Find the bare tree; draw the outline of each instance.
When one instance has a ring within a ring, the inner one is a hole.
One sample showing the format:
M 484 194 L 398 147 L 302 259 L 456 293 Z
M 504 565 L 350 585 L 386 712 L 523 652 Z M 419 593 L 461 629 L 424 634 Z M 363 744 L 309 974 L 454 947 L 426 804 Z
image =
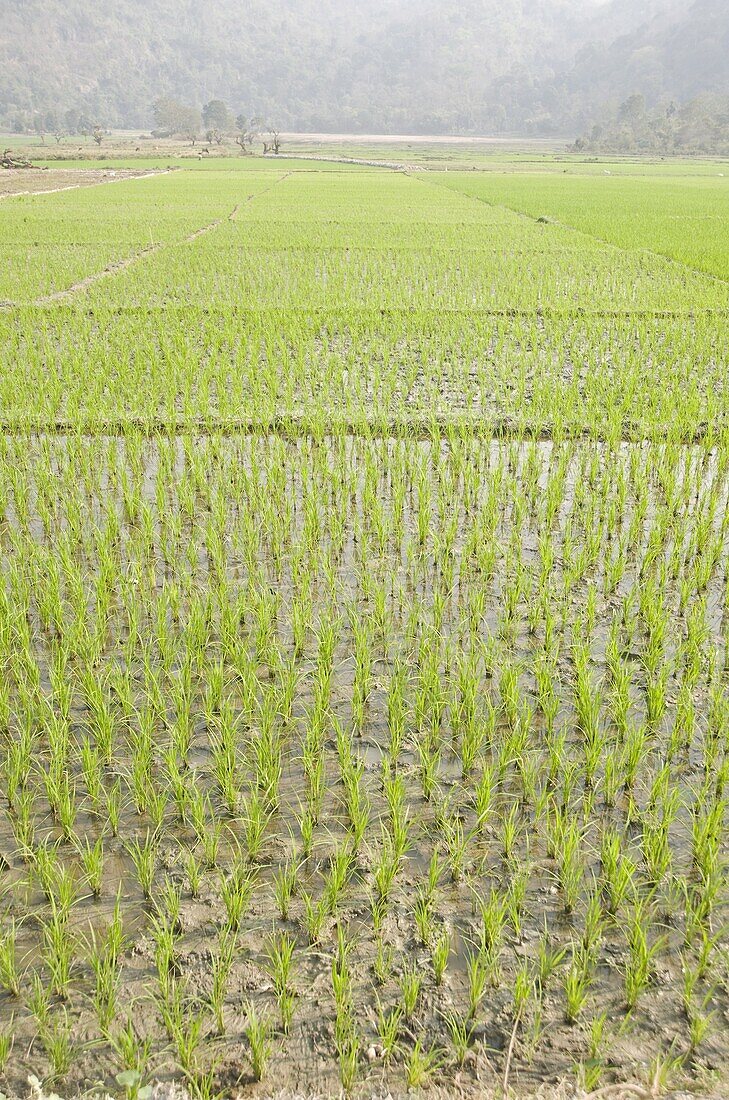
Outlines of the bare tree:
M 94 141 L 100 148 L 104 137 L 104 133 L 100 126 L 96 125 L 94 129 L 92 136 Z
M 235 140 L 240 147 L 242 154 L 247 153 L 254 142 L 260 136 L 261 124 L 261 119 L 254 117 L 249 119 L 246 115 L 241 114 L 236 117 L 236 123 L 238 130 Z

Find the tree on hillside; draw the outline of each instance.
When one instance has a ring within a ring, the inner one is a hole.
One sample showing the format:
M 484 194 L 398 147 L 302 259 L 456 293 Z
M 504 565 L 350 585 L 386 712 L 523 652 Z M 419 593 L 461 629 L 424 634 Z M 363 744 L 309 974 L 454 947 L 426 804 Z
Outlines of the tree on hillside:
M 200 111 L 196 108 L 188 106 L 168 97 L 160 97 L 153 103 L 153 110 L 155 122 L 155 131 L 161 135 L 182 137 L 192 141 L 193 146 L 201 128 L 201 118 Z
M 65 129 L 71 134 L 76 134 L 79 130 L 81 117 L 77 109 L 70 108 L 65 111 L 64 115 Z
M 206 135 L 222 135 L 230 132 L 233 128 L 234 123 L 232 115 L 225 103 L 219 99 L 213 99 L 202 107 L 202 122 Z M 216 136 L 212 136 L 208 140 L 218 140 Z
M 637 93 L 628 97 L 620 106 L 619 112 L 621 120 L 632 125 L 640 121 L 644 118 L 646 110 L 646 101 L 642 94 Z
M 85 115 L 82 114 L 79 119 L 78 122 L 77 132 L 85 137 L 92 136 L 97 125 Z
M 701 95 L 680 106 L 670 101 L 652 110 L 646 108 L 641 96 L 632 97 L 621 105 L 618 111 L 592 127 L 589 137 L 581 137 L 575 145 L 576 151 L 613 154 L 635 152 L 668 154 L 679 153 L 712 153 L 722 155 L 729 155 L 729 97 L 720 95 Z

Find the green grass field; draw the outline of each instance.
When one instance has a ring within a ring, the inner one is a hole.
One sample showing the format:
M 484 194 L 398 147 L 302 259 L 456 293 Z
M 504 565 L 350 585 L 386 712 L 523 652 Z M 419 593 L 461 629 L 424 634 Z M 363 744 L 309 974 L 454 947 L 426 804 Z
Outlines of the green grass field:
M 0 201 L 0 1093 L 24 1096 L 29 1073 L 59 1094 L 149 1098 L 153 1081 L 181 1080 L 193 1096 L 395 1095 L 432 1086 L 440 1097 L 529 1096 L 552 1085 L 586 1095 L 623 1082 L 647 1098 L 675 1088 L 719 1098 L 729 1090 L 729 992 L 727 782 L 729 778 L 729 342 L 729 183 L 718 164 L 580 166 L 532 156 L 477 172 L 396 171 L 289 160 L 215 161 L 158 176 Z

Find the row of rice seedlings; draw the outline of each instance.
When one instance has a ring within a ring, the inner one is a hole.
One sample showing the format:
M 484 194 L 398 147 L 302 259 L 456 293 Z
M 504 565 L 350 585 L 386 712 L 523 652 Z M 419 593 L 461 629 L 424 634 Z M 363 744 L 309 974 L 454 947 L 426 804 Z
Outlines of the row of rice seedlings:
M 294 435 L 307 430 L 321 439 L 334 427 L 366 433 L 428 436 L 507 433 L 520 436 L 643 440 L 725 441 L 727 420 L 726 357 L 721 355 L 723 322 L 720 317 L 670 318 L 639 315 L 619 316 L 494 316 L 477 312 L 403 311 L 395 297 L 392 307 L 330 311 L 259 309 L 238 313 L 229 306 L 166 306 L 167 325 L 160 328 L 158 308 L 110 309 L 106 284 L 105 299 L 90 311 L 71 308 L 0 313 L 0 397 L 6 421 L 14 425 L 83 428 L 96 432 L 110 426 L 146 425 L 148 432 L 250 423 Z M 158 275 L 151 286 L 170 285 L 169 276 Z M 215 244 L 210 260 L 217 265 L 221 251 Z
M 685 1059 L 714 1038 L 710 1021 L 724 994 L 711 989 L 721 957 L 716 925 L 725 894 L 726 654 L 725 455 L 665 448 L 525 447 L 452 440 L 440 448 L 339 440 L 294 448 L 246 440 L 174 445 L 130 439 L 123 446 L 74 441 L 28 453 L 7 445 L 4 457 L 6 567 L 0 613 L 0 644 L 7 674 L 2 698 L 10 864 L 5 903 L 18 921 L 33 914 L 31 965 L 19 963 L 15 924 L 2 942 L 0 976 L 24 1033 L 30 1000 L 55 1074 L 76 1034 L 74 1013 L 90 981 L 97 1034 L 112 1050 L 119 1039 L 111 1024 L 131 969 L 126 948 L 103 949 L 75 931 L 121 885 L 129 913 L 142 909 L 157 977 L 151 1052 L 172 1044 L 178 1069 L 203 1089 L 212 1083 L 214 1036 L 246 1028 L 253 1073 L 263 1076 L 295 1020 L 306 1026 L 305 987 L 292 985 L 291 957 L 332 958 L 333 1052 L 345 1088 L 366 1070 L 369 1032 L 412 1083 L 461 1065 L 493 998 L 516 990 L 507 1043 L 513 1058 L 537 1057 L 543 1026 L 583 1021 L 588 1006 L 614 1003 L 637 1028 L 648 1026 L 644 1005 L 672 947 L 681 946 L 687 996 Z M 196 898 L 211 897 L 220 941 L 205 1000 L 190 999 L 181 983 Z M 243 1014 L 230 1000 L 231 976 L 244 958 L 270 973 L 273 996 Z M 555 926 L 531 965 L 514 964 L 514 951 L 545 915 Z M 386 945 L 399 923 L 427 966 L 401 969 Z M 354 962 L 345 929 L 365 895 L 367 961 Z M 263 954 L 249 940 L 261 914 L 277 925 Z M 383 1014 L 376 1030 L 360 1008 L 375 982 Z M 618 956 L 620 993 L 599 971 L 607 947 Z M 613 543 L 625 560 L 618 584 L 607 583 L 605 564 Z M 47 996 L 74 1010 L 43 1032 Z M 557 970 L 561 1021 L 542 991 Z M 434 997 L 457 997 L 456 1016 L 424 1007 Z M 274 876 L 274 838 L 284 843 L 289 859 Z M 107 871 L 109 854 L 123 857 L 123 870 Z M 9 459 L 26 463 L 22 481 L 11 470 Z

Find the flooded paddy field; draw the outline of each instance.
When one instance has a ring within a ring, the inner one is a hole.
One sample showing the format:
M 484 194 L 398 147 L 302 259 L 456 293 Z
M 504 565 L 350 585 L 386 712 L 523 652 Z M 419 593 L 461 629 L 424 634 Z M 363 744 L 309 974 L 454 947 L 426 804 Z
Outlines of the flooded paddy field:
M 618 246 L 403 173 L 289 167 L 192 171 L 2 205 L 0 216 L 17 230 L 0 266 L 0 662 L 0 1091 L 25 1097 L 30 1073 L 61 1095 L 149 1096 L 154 1083 L 182 1082 L 193 1096 L 388 1094 L 431 1088 L 435 1095 L 635 1095 L 722 1095 L 729 1087 L 727 911 L 728 583 L 727 291 L 723 279 L 669 257 Z

